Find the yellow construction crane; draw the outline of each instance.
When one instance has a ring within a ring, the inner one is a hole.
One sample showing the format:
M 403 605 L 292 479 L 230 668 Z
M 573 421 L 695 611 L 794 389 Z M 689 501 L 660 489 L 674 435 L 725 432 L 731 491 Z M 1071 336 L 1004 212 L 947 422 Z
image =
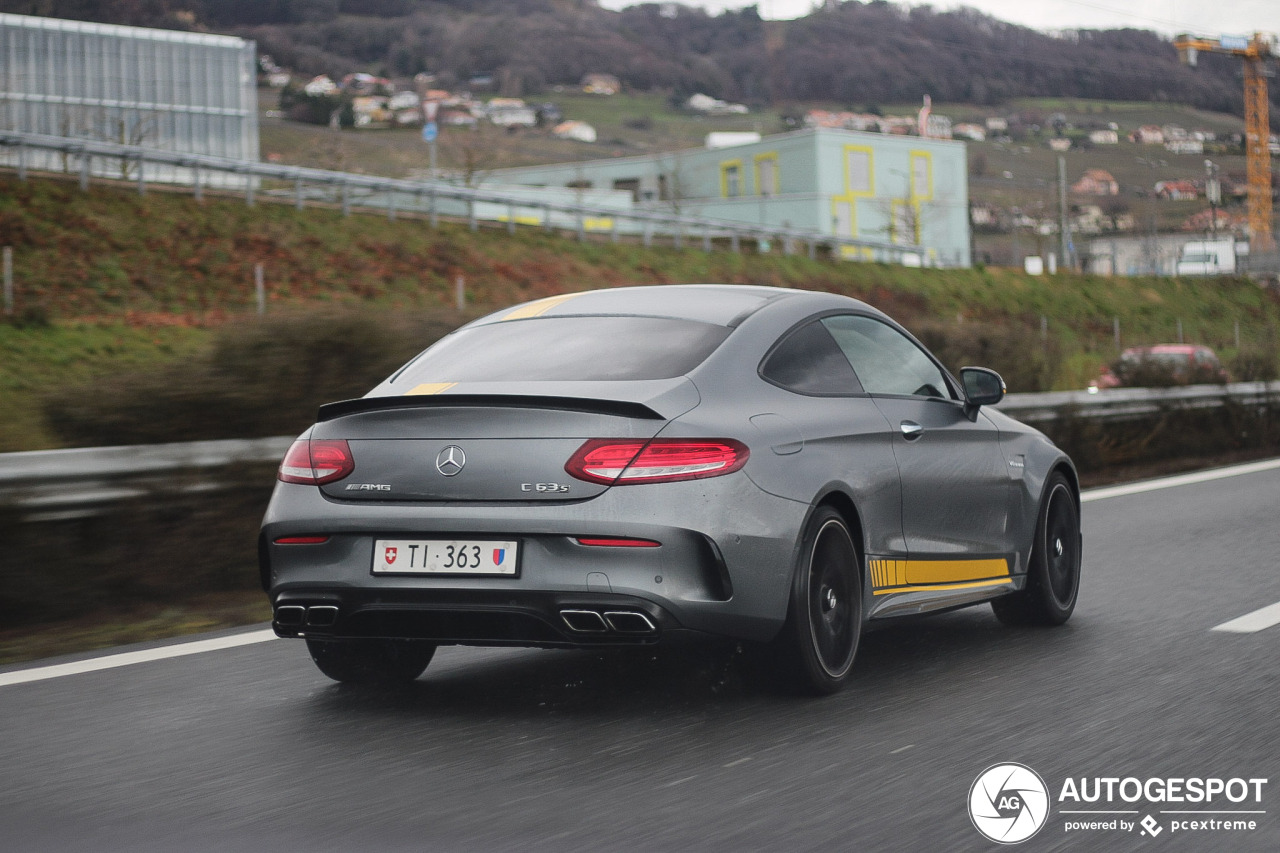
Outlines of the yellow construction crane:
M 1268 143 L 1270 131 L 1268 95 L 1264 62 L 1278 53 L 1276 36 L 1256 32 L 1251 38 L 1242 36 L 1211 39 L 1182 34 L 1175 37 L 1174 44 L 1183 63 L 1195 67 L 1198 52 L 1230 54 L 1241 58 L 1244 66 L 1244 109 L 1248 192 L 1247 201 L 1249 225 L 1253 250 L 1268 251 L 1274 248 L 1272 225 L 1271 168 Z

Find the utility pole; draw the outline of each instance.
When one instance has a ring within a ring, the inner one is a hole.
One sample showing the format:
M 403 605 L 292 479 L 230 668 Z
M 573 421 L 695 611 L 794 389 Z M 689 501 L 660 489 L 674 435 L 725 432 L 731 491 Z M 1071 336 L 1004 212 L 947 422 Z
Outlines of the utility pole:
M 1218 234 L 1216 214 L 1216 208 L 1220 201 L 1220 182 L 1217 176 L 1219 166 L 1206 158 L 1204 162 L 1206 173 L 1205 193 L 1211 209 L 1211 229 L 1212 239 L 1216 241 Z
M 1061 264 L 1064 268 L 1071 264 L 1069 249 L 1070 242 L 1067 211 L 1067 193 L 1065 155 L 1058 155 L 1059 220 Z

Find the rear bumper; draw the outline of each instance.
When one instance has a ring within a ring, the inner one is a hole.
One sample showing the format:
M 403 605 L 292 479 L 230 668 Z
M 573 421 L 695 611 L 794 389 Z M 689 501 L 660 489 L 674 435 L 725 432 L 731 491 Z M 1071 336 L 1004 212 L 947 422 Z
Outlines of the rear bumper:
M 762 492 L 742 473 L 709 480 L 615 488 L 589 501 L 514 505 L 358 504 L 328 500 L 314 487 L 279 483 L 264 521 L 260 549 L 264 585 L 277 614 L 276 629 L 282 636 L 411 637 L 445 643 L 485 645 L 580 646 L 653 643 L 669 631 L 683 629 L 741 639 L 768 640 L 785 620 L 793 551 L 807 506 Z M 461 577 L 372 574 L 374 539 L 419 537 L 519 540 L 518 577 Z M 662 544 L 653 548 L 599 547 L 579 544 L 579 536 L 644 538 Z M 279 537 L 326 535 L 328 540 L 317 544 L 277 544 Z M 565 611 L 588 614 L 566 619 Z
M 632 596 L 525 592 L 516 595 L 470 590 L 436 591 L 426 595 L 410 591 L 388 596 L 367 590 L 295 589 L 275 598 L 273 627 L 278 636 L 327 639 L 383 637 L 427 640 L 442 645 L 570 647 L 617 645 L 646 645 L 658 642 L 665 633 L 683 628 L 669 612 L 649 601 Z

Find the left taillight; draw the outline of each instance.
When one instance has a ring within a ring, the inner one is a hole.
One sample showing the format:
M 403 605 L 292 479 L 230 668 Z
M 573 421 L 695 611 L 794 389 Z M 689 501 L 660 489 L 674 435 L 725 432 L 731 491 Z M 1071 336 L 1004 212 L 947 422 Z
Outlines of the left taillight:
M 737 471 L 745 465 L 749 456 L 749 449 L 739 441 L 731 439 L 673 439 L 660 438 L 651 440 L 597 439 L 586 442 L 565 465 L 566 472 L 578 479 L 609 485 L 643 484 L 715 477 Z
M 341 479 L 351 474 L 355 467 L 353 455 L 346 440 L 311 440 L 299 439 L 293 443 L 284 458 L 279 469 L 278 478 L 281 482 L 309 485 L 321 485 Z

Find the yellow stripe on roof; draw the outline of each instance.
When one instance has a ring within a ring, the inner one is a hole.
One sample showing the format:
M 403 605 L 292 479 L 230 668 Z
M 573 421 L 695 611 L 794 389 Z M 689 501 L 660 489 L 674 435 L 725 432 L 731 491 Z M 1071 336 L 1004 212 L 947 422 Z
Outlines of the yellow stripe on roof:
M 571 293 L 538 300 L 517 308 L 500 319 L 503 321 L 532 318 L 540 316 L 549 310 L 563 303 L 580 295 L 579 293 Z
M 445 383 L 428 383 L 420 384 L 405 392 L 404 396 L 415 395 L 433 395 L 441 393 L 455 386 L 457 382 L 449 382 Z

